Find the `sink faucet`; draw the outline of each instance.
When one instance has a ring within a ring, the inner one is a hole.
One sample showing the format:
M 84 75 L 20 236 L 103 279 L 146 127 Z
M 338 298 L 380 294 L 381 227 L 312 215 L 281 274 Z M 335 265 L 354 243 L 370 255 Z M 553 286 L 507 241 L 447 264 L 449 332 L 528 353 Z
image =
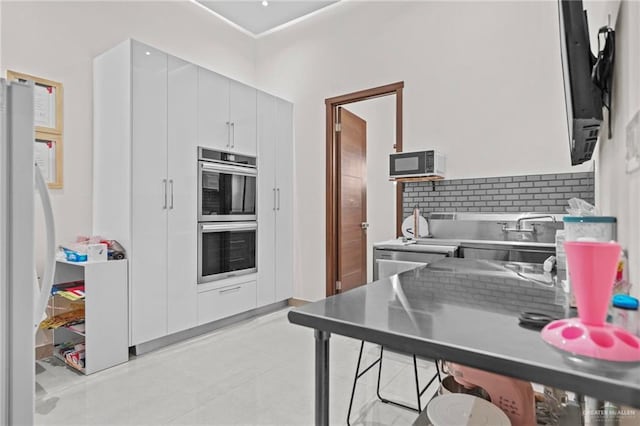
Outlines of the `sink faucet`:
M 506 223 L 502 229 L 505 232 L 527 232 L 536 233 L 536 228 L 529 229 L 525 229 L 521 226 L 523 221 L 538 219 L 549 218 L 555 223 L 557 221 L 553 215 L 523 215 L 516 220 L 515 228 L 507 228 Z
M 556 220 L 555 217 L 551 215 L 535 215 L 531 216 L 523 216 L 517 219 L 516 222 L 516 229 L 518 230 L 522 230 L 522 222 L 526 220 L 532 220 L 537 219 L 550 218 L 555 224 Z

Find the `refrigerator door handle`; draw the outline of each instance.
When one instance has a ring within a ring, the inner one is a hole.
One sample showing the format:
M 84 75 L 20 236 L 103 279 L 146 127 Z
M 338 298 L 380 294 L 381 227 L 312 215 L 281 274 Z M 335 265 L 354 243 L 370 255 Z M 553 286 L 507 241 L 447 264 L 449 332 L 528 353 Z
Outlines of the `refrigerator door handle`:
M 38 166 L 34 166 L 35 170 L 35 178 L 36 188 L 40 198 L 43 208 L 46 232 L 46 257 L 43 275 L 40 285 L 36 277 L 34 282 L 37 303 L 34 313 L 34 335 L 37 331 L 40 323 L 45 312 L 53 284 L 56 263 L 55 240 L 55 227 L 53 211 L 47 185 Z

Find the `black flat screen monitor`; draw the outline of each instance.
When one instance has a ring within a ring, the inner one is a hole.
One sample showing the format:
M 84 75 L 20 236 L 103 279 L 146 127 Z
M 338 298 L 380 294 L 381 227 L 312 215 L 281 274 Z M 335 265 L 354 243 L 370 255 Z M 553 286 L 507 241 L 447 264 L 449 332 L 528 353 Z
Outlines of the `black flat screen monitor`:
M 591 52 L 588 28 L 587 16 L 581 0 L 559 0 L 559 14 L 562 62 L 569 135 L 571 158 L 572 165 L 577 165 L 591 159 L 598 137 L 603 116 L 602 109 L 601 92 L 592 81 L 591 73 L 595 58 Z

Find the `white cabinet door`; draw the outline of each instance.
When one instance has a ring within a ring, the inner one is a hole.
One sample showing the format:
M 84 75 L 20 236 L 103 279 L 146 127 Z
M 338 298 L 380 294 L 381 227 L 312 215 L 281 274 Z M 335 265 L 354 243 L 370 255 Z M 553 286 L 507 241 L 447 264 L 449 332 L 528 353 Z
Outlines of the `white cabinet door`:
M 230 81 L 230 102 L 231 140 L 231 151 L 252 156 L 256 156 L 256 95 L 257 91 L 253 88 L 235 81 Z
M 166 273 L 167 255 L 166 249 L 167 243 L 167 131 L 166 127 L 167 109 L 167 54 L 134 41 L 132 48 L 132 214 L 131 288 L 130 290 L 132 345 L 144 342 L 166 335 L 167 331 L 167 277 Z
M 169 181 L 168 228 L 168 274 L 168 334 L 191 328 L 197 325 L 197 157 L 197 139 L 198 69 L 195 65 L 169 55 L 168 62 L 168 177 Z
M 197 112 L 198 120 L 197 125 L 198 133 L 197 138 L 199 146 L 228 151 L 231 147 L 231 134 L 229 112 L 229 80 L 226 78 L 214 72 L 198 67 L 198 99 Z
M 276 266 L 276 301 L 284 300 L 293 296 L 293 255 L 294 251 L 293 230 L 293 197 L 294 193 L 293 180 L 294 155 L 293 136 L 293 105 L 283 100 L 277 99 L 277 129 L 278 135 L 276 141 L 276 199 L 276 245 L 275 252 L 277 257 Z
M 275 234 L 276 195 L 275 179 L 276 167 L 275 150 L 277 134 L 277 101 L 275 97 L 259 91 L 257 97 L 257 107 L 258 117 L 257 121 L 258 149 L 258 192 L 257 196 L 258 238 L 257 266 L 258 270 L 257 291 L 257 306 L 263 306 L 275 302 L 275 265 L 276 259 L 275 244 L 276 232 Z

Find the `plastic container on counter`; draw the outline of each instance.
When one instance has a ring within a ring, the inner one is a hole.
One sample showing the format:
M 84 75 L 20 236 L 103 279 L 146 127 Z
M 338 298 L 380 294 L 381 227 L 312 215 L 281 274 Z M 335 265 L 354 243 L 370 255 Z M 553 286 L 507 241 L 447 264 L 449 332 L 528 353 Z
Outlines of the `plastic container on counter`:
M 565 234 L 565 241 L 577 241 L 584 238 L 590 239 L 591 241 L 608 242 L 616 239 L 616 229 L 617 221 L 616 217 L 610 216 L 566 216 L 563 218 Z
M 639 314 L 639 302 L 637 298 L 623 294 L 618 294 L 613 296 L 612 303 L 612 323 L 626 329 L 626 330 L 635 335 L 640 336 L 640 329 L 638 323 L 640 319 Z

